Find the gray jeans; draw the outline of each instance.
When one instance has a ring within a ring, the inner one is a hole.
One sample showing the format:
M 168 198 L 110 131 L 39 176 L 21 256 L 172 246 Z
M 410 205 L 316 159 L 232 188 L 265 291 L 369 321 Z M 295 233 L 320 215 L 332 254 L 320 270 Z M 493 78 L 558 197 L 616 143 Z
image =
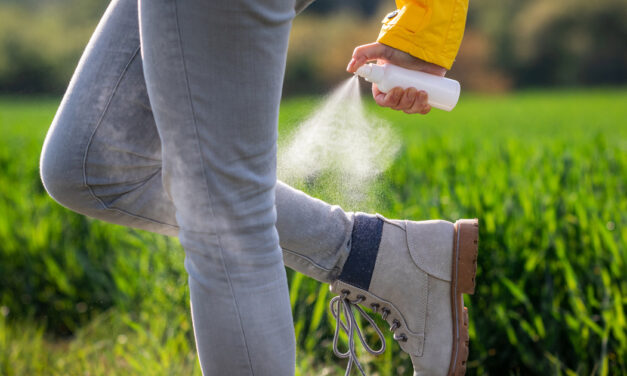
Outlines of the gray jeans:
M 276 181 L 277 121 L 289 31 L 296 8 L 304 8 L 306 2 L 295 5 L 293 0 L 140 0 L 116 0 L 112 1 L 84 53 L 47 136 L 41 158 L 41 175 L 45 188 L 55 200 L 74 211 L 113 223 L 178 237 L 185 250 L 185 266 L 189 276 L 194 329 L 201 366 L 205 375 L 290 375 L 294 374 L 295 342 L 284 264 L 325 283 L 335 280 L 349 252 L 354 216 Z

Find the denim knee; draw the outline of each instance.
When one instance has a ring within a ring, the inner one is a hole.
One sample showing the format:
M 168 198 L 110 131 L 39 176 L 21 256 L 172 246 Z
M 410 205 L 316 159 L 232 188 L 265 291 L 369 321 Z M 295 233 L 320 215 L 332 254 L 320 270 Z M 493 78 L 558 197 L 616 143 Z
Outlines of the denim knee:
M 94 200 L 84 180 L 83 169 L 84 149 L 71 139 L 71 135 L 64 135 L 62 123 L 54 122 L 48 132 L 40 157 L 40 175 L 44 188 L 55 201 L 73 211 L 83 212 L 88 208 L 94 208 Z

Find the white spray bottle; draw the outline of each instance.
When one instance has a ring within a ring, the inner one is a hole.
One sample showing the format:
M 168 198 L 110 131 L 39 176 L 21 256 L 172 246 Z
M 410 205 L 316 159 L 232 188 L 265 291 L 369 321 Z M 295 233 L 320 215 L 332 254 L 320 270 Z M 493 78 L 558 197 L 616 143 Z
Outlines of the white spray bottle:
M 457 103 L 460 93 L 460 86 L 459 82 L 451 79 L 422 72 L 403 68 L 387 63 L 382 65 L 378 65 L 370 63 L 364 65 L 357 69 L 356 74 L 373 83 L 377 84 L 379 91 L 386 93 L 395 87 L 400 87 L 404 89 L 411 87 L 426 91 L 428 95 L 428 102 L 432 107 L 448 111 L 451 111 Z

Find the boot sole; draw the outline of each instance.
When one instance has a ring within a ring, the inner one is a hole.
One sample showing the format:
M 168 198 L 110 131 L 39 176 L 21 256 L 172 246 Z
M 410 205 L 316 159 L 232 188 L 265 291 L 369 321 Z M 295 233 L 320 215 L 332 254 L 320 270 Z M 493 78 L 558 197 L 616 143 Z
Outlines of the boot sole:
M 478 250 L 478 240 L 479 230 L 478 219 L 460 219 L 455 224 L 455 230 L 453 250 L 453 264 L 451 288 L 451 301 L 453 324 L 453 348 L 448 376 L 460 376 L 465 374 L 467 360 L 469 352 L 468 312 L 463 302 L 463 294 L 473 294 L 475 287 L 475 279 Z

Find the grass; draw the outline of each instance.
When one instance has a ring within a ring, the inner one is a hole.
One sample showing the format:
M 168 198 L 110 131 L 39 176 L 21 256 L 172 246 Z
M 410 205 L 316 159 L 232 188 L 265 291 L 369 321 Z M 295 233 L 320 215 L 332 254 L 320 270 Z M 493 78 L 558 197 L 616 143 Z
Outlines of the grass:
M 384 175 L 385 190 L 380 191 L 376 210 L 389 217 L 415 219 L 477 217 L 482 221 L 477 293 L 465 299 L 471 315 L 471 347 L 469 374 L 627 374 L 627 106 L 627 90 L 595 90 L 591 91 L 527 92 L 502 97 L 467 95 L 452 113 L 434 111 L 425 118 L 370 108 L 392 122 L 405 142 L 395 165 Z M 61 208 L 45 195 L 37 177 L 37 160 L 43 137 L 58 104 L 55 99 L 1 99 L 0 104 L 0 339 L 0 375 L 45 374 L 200 374 L 195 356 L 182 251 L 175 240 L 86 219 Z M 288 270 L 298 346 L 297 366 L 299 375 L 341 374 L 342 364 L 331 353 L 332 323 L 327 309 L 328 287 Z M 412 366 L 395 344 L 381 357 L 367 362 L 372 373 L 380 375 L 409 374 Z M 311 109 L 314 99 L 286 100 L 281 111 L 281 133 L 285 133 Z M 320 186 L 309 192 L 322 198 L 333 197 Z

